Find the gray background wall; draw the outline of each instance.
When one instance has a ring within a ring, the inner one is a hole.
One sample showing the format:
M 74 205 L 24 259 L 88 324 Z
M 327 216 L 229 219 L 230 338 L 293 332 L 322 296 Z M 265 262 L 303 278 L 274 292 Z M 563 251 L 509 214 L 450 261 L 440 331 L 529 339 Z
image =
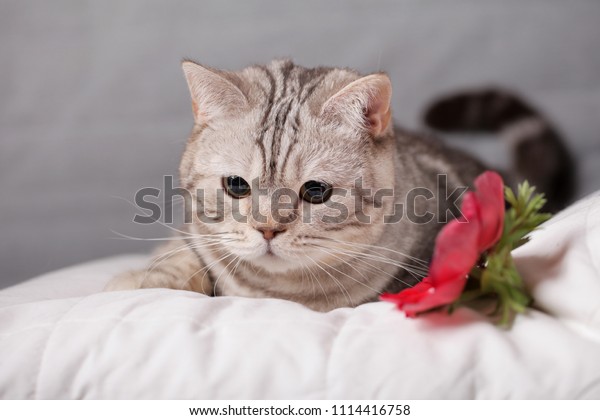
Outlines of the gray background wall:
M 1 0 L 0 15 L 0 286 L 5 286 L 49 270 L 103 256 L 150 249 L 154 242 L 118 240 L 110 230 L 147 237 L 163 236 L 169 232 L 157 226 L 138 227 L 130 222 L 136 210 L 124 200 L 132 200 L 136 190 L 145 186 L 160 186 L 163 174 L 176 174 L 178 160 L 192 121 L 186 86 L 179 67 L 181 57 L 190 57 L 208 65 L 232 69 L 282 56 L 293 57 L 299 64 L 347 66 L 366 72 L 383 69 L 391 75 L 395 88 L 393 100 L 396 121 L 412 128 L 419 127 L 419 113 L 425 102 L 445 90 L 485 83 L 503 84 L 521 90 L 556 122 L 570 140 L 578 159 L 583 180 L 580 195 L 600 188 L 600 1 L 590 0 L 509 0 L 287 1 L 161 1 L 31 1 Z M 502 149 L 486 140 L 468 144 L 488 158 L 501 160 Z

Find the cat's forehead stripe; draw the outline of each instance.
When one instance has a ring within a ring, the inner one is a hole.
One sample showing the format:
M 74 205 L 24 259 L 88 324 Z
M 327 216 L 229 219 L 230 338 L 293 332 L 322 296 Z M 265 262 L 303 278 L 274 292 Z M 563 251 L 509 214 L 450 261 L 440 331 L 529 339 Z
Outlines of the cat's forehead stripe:
M 292 125 L 292 136 L 291 134 L 289 145 L 283 159 L 280 171 L 281 177 L 283 177 L 291 154 L 298 142 L 298 131 L 301 125 L 300 121 L 300 112 L 303 106 L 322 82 L 333 69 L 328 68 L 319 68 L 315 69 L 305 69 L 299 74 L 301 75 L 298 79 L 298 103 Z M 313 83 L 307 88 L 306 87 L 307 82 L 314 79 Z M 310 73 L 313 77 L 306 77 Z M 297 172 L 299 172 L 301 168 L 297 168 Z M 316 74 L 318 77 L 314 78 Z
M 261 135 L 259 140 L 263 162 L 263 176 L 271 183 L 276 172 L 276 160 L 279 154 L 280 142 L 284 130 L 284 126 L 294 102 L 290 100 L 287 106 L 282 102 L 287 98 L 288 80 L 290 74 L 294 66 L 291 62 L 285 62 L 274 70 L 278 73 L 275 76 L 267 66 L 263 68 L 264 73 L 267 77 L 269 84 L 269 95 L 265 109 L 265 113 L 261 122 Z M 271 131 L 270 144 L 265 144 L 266 138 L 266 133 Z M 275 100 L 275 95 L 279 90 L 279 94 Z M 269 156 L 267 159 L 267 151 L 270 151 Z
M 257 141 L 261 154 L 264 179 L 269 183 L 274 183 L 277 175 L 283 178 L 291 153 L 299 140 L 298 131 L 300 127 L 300 111 L 326 77 L 334 69 L 321 67 L 313 69 L 308 69 L 296 66 L 289 60 L 272 63 L 272 65 L 259 67 L 263 74 L 268 86 L 268 93 L 265 97 L 265 109 L 259 128 L 260 134 Z M 288 138 L 286 151 L 282 150 L 282 140 L 286 134 Z M 279 161 L 281 166 L 277 168 Z M 270 132 L 270 137 L 266 134 Z
M 266 106 L 265 111 L 262 118 L 260 130 L 260 134 L 256 141 L 261 153 L 261 157 L 263 162 L 263 173 L 267 172 L 266 171 L 266 148 L 264 142 L 264 138 L 268 129 L 267 122 L 272 109 L 275 95 L 275 79 L 267 67 L 263 66 L 258 68 L 263 71 L 269 83 L 269 93 Z

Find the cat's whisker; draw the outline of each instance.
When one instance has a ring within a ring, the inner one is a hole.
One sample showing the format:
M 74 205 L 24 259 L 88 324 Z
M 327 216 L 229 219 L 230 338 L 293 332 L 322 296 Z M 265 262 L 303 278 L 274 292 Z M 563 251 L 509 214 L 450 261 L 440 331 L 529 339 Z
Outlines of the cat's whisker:
M 365 274 L 356 268 L 353 264 L 349 264 L 349 262 L 338 256 L 325 250 L 322 250 L 329 254 L 333 257 L 337 259 L 343 264 L 348 266 L 351 268 L 361 276 L 364 280 L 368 282 L 369 280 L 365 275 Z
M 235 256 L 234 256 L 232 260 L 224 267 L 222 271 L 219 275 L 215 281 L 213 288 L 213 295 L 216 295 L 217 287 L 219 281 L 222 275 L 227 272 L 228 267 L 239 259 L 239 257 Z M 231 255 L 233 255 L 233 253 L 228 254 Z
M 163 222 L 158 219 L 154 219 L 154 222 L 159 223 L 160 225 L 165 227 L 177 233 L 187 235 L 191 233 L 173 227 Z M 148 217 L 152 216 L 151 212 L 139 207 L 134 203 L 127 199 L 123 197 L 115 196 L 112 197 L 114 198 L 121 199 L 139 210 L 140 210 Z
M 342 252 L 336 250 L 331 252 L 327 252 L 329 251 L 322 249 L 323 251 L 345 263 L 347 263 L 347 261 L 335 254 L 336 251 L 350 258 L 355 258 L 355 256 L 345 254 Z M 369 271 L 373 272 L 373 269 L 387 276 L 390 274 L 380 268 L 375 266 L 371 264 L 366 261 L 360 261 L 364 264 L 370 267 Z M 412 285 L 400 279 L 395 279 L 408 287 L 412 287 Z M 412 273 L 410 271 L 406 270 L 410 274 L 418 281 L 422 279 L 421 275 L 421 279 L 417 277 Z
M 142 212 L 145 216 L 150 217 L 153 213 L 148 210 L 139 207 L 134 203 L 130 200 L 126 199 L 127 198 L 117 196 L 113 196 L 113 198 L 121 199 Z M 153 219 L 153 223 L 154 222 L 161 224 L 161 225 L 179 233 L 187 233 L 187 232 L 177 229 L 163 222 L 162 222 L 158 219 Z
M 425 277 L 427 275 L 427 271 L 421 267 L 406 263 L 401 262 L 381 255 L 372 255 L 371 253 L 356 251 L 350 249 L 340 248 L 334 248 L 327 246 L 316 244 L 307 244 L 306 245 L 321 249 L 326 249 L 338 252 L 345 252 L 348 257 L 360 257 L 365 259 L 369 259 L 374 262 L 381 262 L 401 268 L 411 273 L 413 273 L 421 277 Z
M 308 256 L 307 257 L 312 260 L 316 267 L 317 267 L 323 271 L 323 272 L 329 276 L 342 292 L 351 306 L 354 306 L 350 295 L 346 288 L 338 280 L 315 260 Z
M 210 234 L 195 234 L 191 233 L 187 235 L 183 236 L 182 235 L 167 237 L 158 237 L 146 238 L 127 235 L 113 230 L 109 230 L 118 237 L 110 239 L 122 239 L 140 241 L 161 241 L 177 239 L 187 239 L 202 238 L 217 237 L 222 235 L 231 234 L 231 232 L 222 232 Z
M 340 274 L 341 274 L 347 277 L 353 281 L 367 288 L 376 293 L 379 293 L 380 291 L 373 288 L 349 275 L 349 274 L 343 272 L 328 264 L 324 262 L 321 262 L 326 265 Z M 342 262 L 346 262 L 343 259 L 339 258 Z
M 309 268 L 309 273 L 319 286 L 325 298 L 328 305 L 329 305 L 329 298 L 323 286 L 319 280 L 318 276 Z M 310 259 L 314 262 L 314 260 L 308 256 L 305 252 L 304 254 L 305 256 Z
M 182 252 L 188 249 L 200 249 L 203 247 L 217 245 L 224 245 L 230 241 L 224 240 L 218 240 L 214 240 L 206 241 L 203 243 L 191 243 L 193 244 L 185 243 L 177 247 L 178 248 L 168 250 L 165 252 L 154 257 L 153 260 L 147 270 L 145 270 L 144 283 L 148 276 L 157 267 L 163 262 L 169 258 L 180 252 Z M 187 285 L 187 282 L 184 284 Z
M 407 264 L 396 261 L 389 258 L 377 255 L 373 255 L 366 253 L 345 249 L 337 248 L 333 248 L 322 245 L 315 244 L 311 244 L 307 243 L 306 245 L 315 248 L 323 250 L 328 250 L 341 253 L 351 258 L 354 257 L 358 258 L 369 259 L 375 262 L 381 262 L 392 265 L 405 270 L 408 272 L 415 274 L 421 277 L 425 277 L 427 273 L 424 269 Z
M 366 259 L 370 260 L 374 262 L 381 262 L 385 264 L 391 265 L 406 271 L 418 280 L 419 280 L 427 276 L 427 272 L 417 267 L 412 266 L 408 264 L 401 263 L 394 260 L 379 257 L 364 253 L 360 253 L 349 251 L 348 256 L 355 256 L 362 259 Z
M 387 256 L 380 252 L 376 251 L 372 249 L 365 249 L 365 247 L 360 246 L 358 251 L 350 250 L 347 251 L 352 251 L 362 253 L 360 254 L 365 254 L 370 253 L 367 255 L 377 254 L 373 255 L 393 263 L 398 263 L 403 265 L 403 267 L 409 267 L 416 271 L 421 271 L 427 273 L 428 269 L 428 265 L 413 261 L 414 262 L 400 262 L 397 260 Z
M 202 266 L 202 267 L 191 274 L 186 280 L 183 284 L 181 288 L 184 289 L 193 279 L 197 275 L 204 271 L 204 272 L 200 281 L 200 285 L 202 286 L 202 293 L 207 294 L 203 287 L 204 283 L 204 279 L 206 275 L 212 267 L 213 266 L 229 256 L 232 253 L 228 253 L 228 254 L 206 266 Z M 213 293 L 214 295 L 214 290 Z
M 204 280 L 206 277 L 210 272 L 210 270 L 222 261 L 234 254 L 232 252 L 228 252 L 218 259 L 209 264 L 201 270 L 199 271 L 203 271 L 203 274 L 201 280 L 201 284 L 204 284 Z M 212 293 L 214 297 L 216 294 L 216 281 L 214 285 L 213 283 L 213 289 Z
M 301 263 L 301 268 L 300 266 L 301 272 L 302 283 L 301 288 L 305 289 L 304 288 L 304 284 L 307 282 L 306 273 L 306 269 L 304 263 Z M 317 298 L 316 297 L 315 292 L 313 287 L 313 299 Z
M 149 266 L 144 272 L 144 276 L 142 282 L 143 285 L 148 278 L 148 277 L 161 263 L 165 261 L 169 258 L 180 252 L 182 252 L 187 248 L 187 244 L 185 244 L 174 248 L 176 249 L 171 249 L 158 255 L 153 257 L 152 261 Z
M 313 295 L 313 299 L 316 299 L 316 284 L 314 279 L 311 275 L 312 273 L 309 266 L 305 263 L 301 262 L 301 264 L 303 275 L 305 272 L 305 270 L 308 274 L 308 278 L 311 282 L 312 289 Z
M 421 268 L 413 265 L 399 262 L 395 260 L 377 255 L 373 255 L 366 253 L 350 250 L 339 250 L 346 252 L 346 255 L 350 256 L 354 256 L 362 258 L 367 258 L 373 261 L 386 263 L 406 270 L 421 276 L 426 276 L 427 272 Z
M 232 274 L 231 272 L 230 278 L 235 278 L 235 277 L 237 270 L 241 264 L 242 262 L 242 258 L 238 257 L 235 258 L 237 258 L 237 262 L 233 269 Z
M 345 245 L 377 249 L 385 251 L 390 252 L 403 256 L 403 257 L 412 260 L 416 264 L 423 266 L 424 268 L 428 268 L 428 262 L 424 260 L 417 258 L 396 250 L 381 246 L 377 245 L 361 243 L 357 242 L 345 241 L 339 239 L 323 237 L 306 237 L 302 239 L 317 239 L 325 241 L 334 242 L 340 243 Z
M 374 255 L 369 252 L 362 252 L 349 249 L 326 246 L 319 244 L 305 244 L 308 246 L 324 251 L 331 251 L 345 256 L 351 259 L 358 258 L 369 260 L 373 262 L 379 262 L 391 265 L 408 270 L 417 274 L 425 274 L 425 270 L 420 267 L 416 267 L 381 255 Z
M 372 272 L 375 270 L 380 273 L 386 276 L 390 276 L 390 274 L 381 268 L 369 263 L 370 262 L 363 260 L 364 256 L 347 254 L 343 251 L 339 250 L 332 250 L 330 252 L 322 248 L 321 250 L 338 259 L 342 262 L 348 264 L 347 260 L 346 260 L 339 255 L 336 255 L 336 252 L 350 259 L 354 259 L 356 258 L 360 259 L 361 263 L 368 266 L 369 268 L 368 270 Z M 395 279 L 410 288 L 412 285 L 400 279 Z M 415 274 L 410 272 L 410 271 L 405 269 L 410 275 L 418 281 L 420 280 Z
M 145 271 L 143 283 L 147 280 L 148 276 L 161 264 L 165 261 L 177 254 L 184 251 L 190 247 L 186 243 L 174 249 L 171 249 L 154 257 L 148 268 Z
M 376 249 L 385 250 L 396 254 L 411 261 L 410 265 L 416 268 L 420 267 L 424 269 L 428 269 L 429 265 L 428 263 L 415 257 L 411 257 L 410 255 L 384 247 L 372 245 L 362 244 L 358 244 L 346 243 L 345 245 L 351 246 L 355 246 L 361 249 L 364 249 L 368 251 L 381 256 L 385 258 L 389 258 L 380 252 L 373 250 Z
M 347 277 L 354 282 L 378 294 L 380 291 L 376 289 L 373 288 L 367 284 L 360 281 L 360 280 L 356 279 L 348 274 L 345 273 L 328 264 L 324 262 L 321 262 L 324 264 L 339 273 Z M 332 276 L 331 273 L 326 272 Z

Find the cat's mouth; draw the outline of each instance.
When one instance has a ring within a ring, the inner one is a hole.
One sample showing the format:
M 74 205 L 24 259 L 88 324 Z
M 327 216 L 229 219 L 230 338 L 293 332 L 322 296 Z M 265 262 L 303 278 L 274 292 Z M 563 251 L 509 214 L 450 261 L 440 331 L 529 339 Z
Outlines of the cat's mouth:
M 295 265 L 291 263 L 286 259 L 278 255 L 272 251 L 266 251 L 259 257 L 252 260 L 253 264 L 257 265 L 268 272 L 275 273 L 282 273 L 291 270 L 295 269 Z
M 278 257 L 273 250 L 273 249 L 270 242 L 268 242 L 267 245 L 265 253 L 265 255 L 273 257 Z
M 270 272 L 277 273 L 289 271 L 297 268 L 297 264 L 289 259 L 286 255 L 285 251 L 280 250 L 277 246 L 270 243 L 267 243 L 261 254 L 253 259 L 253 263 Z
M 279 260 L 283 260 L 283 258 L 274 251 L 274 250 L 269 243 L 263 255 L 265 257 L 272 260 L 274 259 Z

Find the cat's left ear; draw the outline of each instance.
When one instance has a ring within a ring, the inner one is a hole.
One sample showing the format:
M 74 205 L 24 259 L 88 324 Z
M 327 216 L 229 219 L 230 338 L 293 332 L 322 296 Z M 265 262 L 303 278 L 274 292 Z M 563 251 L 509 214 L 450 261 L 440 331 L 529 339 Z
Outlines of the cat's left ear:
M 357 128 L 368 130 L 375 138 L 386 132 L 390 126 L 391 118 L 391 111 L 390 106 L 392 91 L 391 82 L 388 76 L 384 74 L 373 74 L 361 78 L 350 83 L 335 94 L 324 103 L 321 110 L 321 115 L 329 118 L 334 117 L 342 118 L 347 123 Z

